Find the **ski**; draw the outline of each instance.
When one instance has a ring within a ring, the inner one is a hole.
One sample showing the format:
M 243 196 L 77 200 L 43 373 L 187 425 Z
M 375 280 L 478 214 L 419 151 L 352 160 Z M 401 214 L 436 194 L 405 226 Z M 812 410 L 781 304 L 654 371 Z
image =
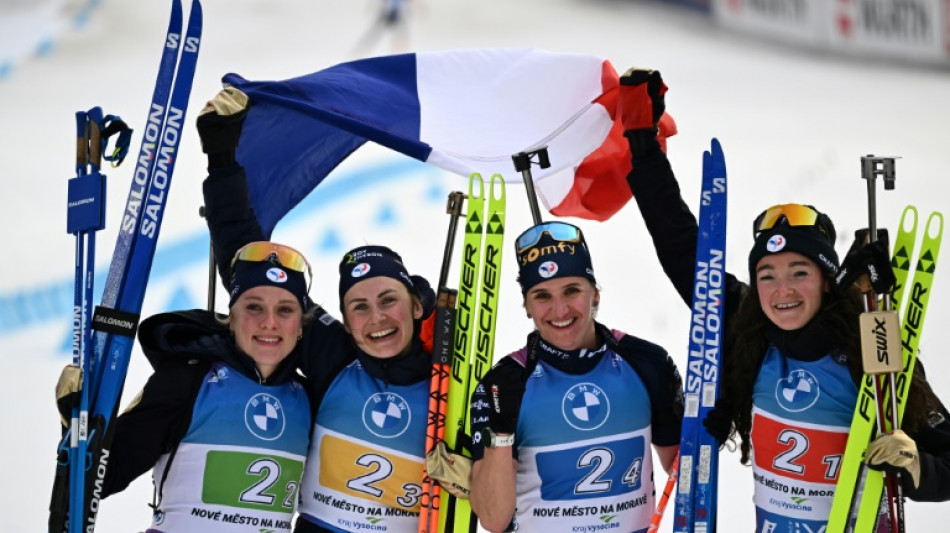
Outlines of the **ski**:
M 478 276 L 477 291 L 469 302 L 475 305 L 474 321 L 468 321 L 468 328 L 459 322 L 456 328 L 456 348 L 460 335 L 471 350 L 467 355 L 467 377 L 463 386 L 458 385 L 454 375 L 456 366 L 453 359 L 453 377 L 449 391 L 449 414 L 456 422 L 455 443 L 445 440 L 451 449 L 470 457 L 471 428 L 470 399 L 478 383 L 491 367 L 493 362 L 504 239 L 505 211 L 506 202 L 504 180 L 500 174 L 494 174 L 489 181 L 487 193 L 487 214 L 482 228 L 466 227 L 466 247 L 460 288 L 464 287 L 465 277 L 464 269 L 469 263 L 468 231 L 482 231 L 481 249 L 477 251 Z M 472 511 L 469 500 L 449 496 L 445 514 L 440 515 L 440 531 L 447 533 L 475 533 L 477 529 L 477 518 Z M 447 418 L 447 427 L 453 427 Z M 451 385 L 457 385 L 454 392 Z
M 902 355 L 902 370 L 897 374 L 896 383 L 897 422 L 901 422 L 906 405 L 906 401 L 910 383 L 917 360 L 917 351 L 933 280 L 943 227 L 943 219 L 941 213 L 933 212 L 929 217 L 923 234 L 920 252 L 918 256 L 906 303 L 903 308 L 901 333 Z M 878 518 L 885 477 L 882 472 L 865 468 L 866 475 L 854 531 L 874 531 Z M 890 424 L 890 411 L 885 418 L 885 430 L 889 432 L 893 430 Z M 891 405 L 889 398 L 885 398 L 885 405 Z M 895 309 L 900 305 L 895 300 Z
M 98 330 L 85 373 L 83 395 L 89 395 L 88 425 L 79 424 L 80 439 L 85 438 L 88 452 L 74 461 L 83 480 L 74 482 L 75 489 L 63 487 L 65 476 L 60 471 L 70 469 L 69 461 L 59 461 L 50 508 L 49 532 L 91 533 L 94 529 L 102 490 L 102 480 L 107 468 L 114 421 L 125 378 L 146 286 L 173 172 L 195 71 L 202 30 L 202 13 L 200 0 L 193 0 L 184 40 L 181 35 L 182 11 L 180 0 L 173 1 L 163 52 L 130 190 L 100 305 L 92 316 L 92 328 Z
M 466 213 L 457 300 L 457 305 L 445 424 L 446 428 L 444 442 L 452 452 L 461 453 L 468 399 L 467 394 L 470 376 L 470 354 L 473 343 L 471 334 L 477 319 L 478 288 L 482 269 L 481 260 L 484 234 L 485 206 L 485 184 L 480 174 L 474 173 L 470 176 L 466 206 Z M 442 511 L 439 516 L 439 532 L 452 531 L 456 509 L 460 501 L 448 493 L 441 506 Z
M 685 393 L 685 408 L 680 447 L 678 483 L 674 507 L 675 511 L 673 530 L 678 533 L 710 533 L 716 531 L 716 514 L 718 475 L 718 454 L 719 442 L 702 426 L 701 421 L 714 406 L 719 393 L 719 375 L 725 275 L 725 240 L 727 183 L 724 157 L 719 140 L 712 139 L 711 150 L 704 152 L 701 203 L 699 212 L 692 309 L 689 337 Z
M 916 263 L 909 262 L 916 238 L 917 210 L 909 206 L 903 212 L 892 258 L 897 284 L 893 300 L 895 309 L 905 308 L 902 314 L 902 369 L 896 378 L 897 385 L 898 421 L 902 419 L 909 383 L 916 361 L 916 354 L 932 283 L 943 227 L 942 214 L 935 212 L 930 215 Z M 866 468 L 863 461 L 867 447 L 875 435 L 876 418 L 874 377 L 865 375 L 860 387 L 848 439 L 839 474 L 826 533 L 871 532 L 879 515 L 884 479 L 883 473 Z M 910 285 L 909 302 L 904 303 L 906 282 L 910 269 L 915 263 L 914 274 Z
M 893 307 L 900 312 L 902 308 L 902 300 L 904 290 L 911 266 L 911 261 L 915 248 L 918 223 L 918 212 L 914 206 L 908 204 L 903 211 L 901 217 L 897 235 L 894 241 L 891 262 L 896 281 L 892 297 Z

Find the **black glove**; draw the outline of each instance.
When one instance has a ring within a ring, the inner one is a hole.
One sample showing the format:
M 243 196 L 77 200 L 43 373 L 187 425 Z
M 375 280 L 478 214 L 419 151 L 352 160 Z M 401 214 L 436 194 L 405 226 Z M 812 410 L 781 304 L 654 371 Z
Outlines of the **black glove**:
M 228 87 L 219 92 L 214 98 L 208 102 L 197 118 L 197 128 L 201 140 L 203 153 L 208 154 L 209 168 L 221 168 L 235 164 L 235 153 L 250 102 L 246 94 L 233 87 Z
M 422 321 L 429 317 L 435 308 L 436 304 L 436 294 L 427 279 L 419 275 L 411 275 L 410 277 L 423 308 Z
M 640 68 L 631 68 L 620 77 L 618 109 L 625 132 L 635 159 L 654 155 L 660 151 L 660 144 L 657 138 L 658 124 L 665 111 L 665 94 L 668 90 L 659 71 Z
M 867 275 L 873 291 L 878 294 L 888 293 L 894 290 L 896 283 L 896 278 L 893 272 L 889 255 L 888 236 L 886 229 L 878 229 L 878 240 L 865 244 L 869 229 L 862 229 L 855 232 L 855 240 L 847 254 L 835 279 L 835 287 L 838 292 L 845 292 L 861 275 Z
M 722 443 L 728 439 L 732 431 L 732 418 L 730 410 L 724 404 L 720 398 L 716 403 L 713 409 L 709 410 L 702 422 L 708 433 Z
M 525 388 L 524 383 L 518 378 L 503 381 L 486 381 L 478 385 L 483 389 L 490 405 L 488 426 L 496 434 L 514 434 L 516 430 L 518 417 Z

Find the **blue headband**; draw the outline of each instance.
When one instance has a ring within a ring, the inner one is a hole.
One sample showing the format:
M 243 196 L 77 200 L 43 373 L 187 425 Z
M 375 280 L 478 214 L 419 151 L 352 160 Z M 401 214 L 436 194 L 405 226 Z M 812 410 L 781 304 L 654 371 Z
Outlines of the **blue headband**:
M 516 249 L 519 271 L 518 280 L 521 286 L 523 296 L 531 287 L 550 279 L 575 276 L 583 277 L 596 284 L 591 258 L 584 238 L 578 229 L 577 239 L 572 241 L 559 240 L 555 238 L 547 231 L 542 232 L 535 243 L 520 250 Z

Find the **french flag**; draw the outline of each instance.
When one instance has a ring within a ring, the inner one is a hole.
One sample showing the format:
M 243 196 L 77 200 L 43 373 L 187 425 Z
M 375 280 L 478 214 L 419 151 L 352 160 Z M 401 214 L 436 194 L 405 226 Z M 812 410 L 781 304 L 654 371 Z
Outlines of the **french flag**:
M 531 168 L 540 202 L 553 214 L 605 221 L 632 197 L 624 179 L 631 168 L 631 157 L 617 113 L 618 74 L 608 60 L 590 55 L 555 53 L 534 49 L 466 49 L 367 58 L 338 65 L 285 81 L 249 81 L 236 74 L 227 74 L 222 81 L 245 92 L 252 101 L 242 132 L 237 157 L 247 171 L 250 194 L 263 230 L 269 234 L 278 221 L 316 187 L 339 163 L 369 140 L 459 175 L 500 173 L 509 184 L 523 181 L 513 164 L 512 155 L 547 147 L 551 165 L 548 169 Z M 666 135 L 676 133 L 671 119 L 664 117 Z

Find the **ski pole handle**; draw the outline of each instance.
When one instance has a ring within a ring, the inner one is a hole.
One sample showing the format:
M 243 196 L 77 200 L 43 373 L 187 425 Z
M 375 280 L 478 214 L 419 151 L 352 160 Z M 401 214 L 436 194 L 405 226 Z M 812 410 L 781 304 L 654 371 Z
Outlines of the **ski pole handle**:
M 538 160 L 537 164 L 543 169 L 551 167 L 546 146 L 535 151 L 529 152 L 521 152 L 512 156 L 516 171 L 521 172 L 526 189 L 533 221 L 534 225 L 541 224 L 542 221 L 538 204 L 537 195 L 534 186 L 531 170 L 532 158 L 537 155 Z

